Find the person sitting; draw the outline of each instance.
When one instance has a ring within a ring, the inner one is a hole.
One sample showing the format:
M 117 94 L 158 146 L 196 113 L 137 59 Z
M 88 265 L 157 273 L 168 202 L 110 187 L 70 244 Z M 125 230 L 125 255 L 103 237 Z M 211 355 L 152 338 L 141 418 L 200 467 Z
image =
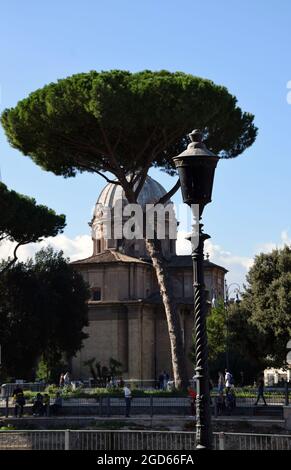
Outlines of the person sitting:
M 50 399 L 49 395 L 46 393 L 45 395 L 44 393 L 43 402 L 43 414 L 47 416 L 49 415 L 49 411 Z
M 37 393 L 36 398 L 35 396 L 34 403 L 32 409 L 33 416 L 43 416 L 44 412 L 43 397 L 41 394 L 42 393 Z
M 53 414 L 58 415 L 62 407 L 62 398 L 59 392 L 57 392 L 56 395 L 56 397 L 53 405 L 51 405 L 50 409 L 52 413 Z
M 24 394 L 22 388 L 18 386 L 14 391 L 13 394 L 13 399 L 15 404 L 14 413 L 15 417 L 19 417 L 21 418 L 23 414 L 23 411 L 25 403 L 25 399 Z

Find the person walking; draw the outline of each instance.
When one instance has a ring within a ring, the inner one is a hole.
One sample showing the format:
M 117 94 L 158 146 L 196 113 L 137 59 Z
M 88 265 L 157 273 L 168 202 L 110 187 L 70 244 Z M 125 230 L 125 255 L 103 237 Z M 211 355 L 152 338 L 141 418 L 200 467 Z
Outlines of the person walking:
M 67 371 L 64 376 L 64 386 L 67 386 L 71 385 L 71 381 L 70 376 L 68 371 Z
M 229 392 L 233 385 L 233 377 L 229 370 L 227 369 L 225 369 L 225 384 L 226 392 Z
M 163 390 L 167 390 L 169 379 L 169 375 L 164 369 L 163 374 Z
M 132 396 L 130 386 L 128 383 L 124 388 L 125 408 L 125 415 L 126 417 L 130 417 L 131 400 Z
M 257 390 L 257 399 L 254 405 L 257 406 L 260 399 L 261 397 L 264 403 L 264 406 L 268 406 L 267 405 L 264 395 L 264 378 L 263 374 L 261 374 L 258 379 L 257 384 L 258 389 Z
M 164 386 L 164 375 L 162 371 L 159 376 L 159 389 L 162 390 Z

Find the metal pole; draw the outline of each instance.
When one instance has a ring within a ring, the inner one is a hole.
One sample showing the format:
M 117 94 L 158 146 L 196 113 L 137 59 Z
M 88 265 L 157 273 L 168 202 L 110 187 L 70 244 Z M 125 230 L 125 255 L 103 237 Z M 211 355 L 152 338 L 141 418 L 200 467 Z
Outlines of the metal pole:
M 204 282 L 204 269 L 203 265 L 204 259 L 204 241 L 210 237 L 202 232 L 202 224 L 199 224 L 199 242 L 197 247 L 192 246 L 193 274 L 194 300 L 195 328 L 195 349 L 196 363 L 195 374 L 197 394 L 196 401 L 196 449 L 212 449 L 212 443 L 211 416 L 210 409 L 209 380 L 208 367 L 208 351 L 206 325 L 206 317 L 207 313 L 206 304 Z
M 225 353 L 226 365 L 226 369 L 229 370 L 229 363 L 228 344 L 228 316 L 229 292 L 229 288 L 227 285 L 226 279 L 225 281 L 225 300 L 224 305 L 225 303 L 226 322 L 226 336 Z
M 70 430 L 66 429 L 68 430 L 65 430 L 65 450 L 70 450 Z
M 289 406 L 289 387 L 288 378 L 285 383 L 285 406 Z
M 229 372 L 229 326 L 228 321 L 229 323 L 229 317 L 228 304 L 226 307 L 226 367 Z

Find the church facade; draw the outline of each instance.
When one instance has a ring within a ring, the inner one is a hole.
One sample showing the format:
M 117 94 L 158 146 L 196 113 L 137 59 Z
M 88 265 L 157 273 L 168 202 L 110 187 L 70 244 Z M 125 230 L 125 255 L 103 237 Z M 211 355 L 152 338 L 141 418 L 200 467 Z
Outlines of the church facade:
M 104 220 L 104 208 L 114 209 L 117 201 L 121 200 L 124 206 L 127 202 L 121 186 L 110 182 L 102 191 L 97 201 L 93 218 L 91 223 L 92 229 L 93 253 L 91 257 L 71 263 L 80 272 L 91 288 L 91 298 L 89 302 L 89 324 L 85 331 L 89 336 L 84 342 L 84 346 L 72 360 L 72 373 L 75 378 L 87 378 L 90 374 L 85 362 L 94 358 L 103 365 L 108 366 L 111 357 L 122 363 L 123 377 L 149 383 L 155 381 L 163 369 L 172 374 L 170 346 L 166 317 L 154 269 L 147 253 L 144 240 L 130 240 L 109 238 L 104 236 L 101 220 Z M 179 311 L 184 346 L 187 359 L 187 372 L 189 377 L 193 376 L 193 364 L 190 358 L 193 340 L 194 317 L 193 312 L 192 260 L 190 255 L 176 255 L 175 241 L 167 236 L 162 242 L 162 249 L 172 281 L 174 297 Z M 206 293 L 209 303 L 213 296 L 224 296 L 224 280 L 227 269 L 204 259 Z M 160 184 L 148 176 L 138 199 L 140 205 L 157 202 L 166 192 Z

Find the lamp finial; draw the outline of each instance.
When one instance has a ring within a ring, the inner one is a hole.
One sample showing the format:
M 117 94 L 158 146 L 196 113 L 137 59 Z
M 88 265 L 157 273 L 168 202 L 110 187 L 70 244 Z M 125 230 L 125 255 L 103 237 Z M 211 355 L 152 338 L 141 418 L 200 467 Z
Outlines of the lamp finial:
M 198 129 L 194 129 L 191 133 L 188 134 L 192 142 L 202 142 L 203 136 L 202 132 Z

